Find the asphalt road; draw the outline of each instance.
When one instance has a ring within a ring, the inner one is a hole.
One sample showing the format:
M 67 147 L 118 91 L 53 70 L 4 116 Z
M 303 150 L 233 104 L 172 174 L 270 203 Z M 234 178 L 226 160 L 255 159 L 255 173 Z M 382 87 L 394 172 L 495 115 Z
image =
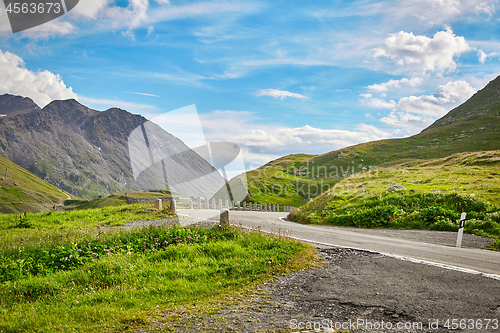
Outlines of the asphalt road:
M 286 217 L 287 213 L 238 211 L 230 211 L 230 223 L 250 228 L 259 228 L 263 231 L 285 234 L 306 241 L 320 243 L 326 246 L 338 246 L 383 253 L 398 257 L 398 256 L 440 264 L 454 266 L 467 270 L 471 270 L 487 274 L 500 275 L 500 252 L 467 248 L 458 248 L 389 237 L 370 235 L 347 231 L 339 228 L 329 226 L 305 225 L 288 221 L 281 219 Z M 179 210 L 179 214 L 184 214 L 199 218 L 218 218 L 218 210 Z
M 286 213 L 275 213 L 240 211 L 230 211 L 230 223 L 278 234 L 286 235 L 314 243 L 324 264 L 314 269 L 300 271 L 278 277 L 263 296 L 196 320 L 201 324 L 192 326 L 192 317 L 185 317 L 186 330 L 180 323 L 180 332 L 263 332 L 269 329 L 281 329 L 285 332 L 299 332 L 290 325 L 294 322 L 313 323 L 335 322 L 342 323 L 362 321 L 384 323 L 422 323 L 422 327 L 407 329 L 374 329 L 361 326 L 347 331 L 363 333 L 378 333 L 399 332 L 412 333 L 487 332 L 498 333 L 500 316 L 500 253 L 476 248 L 459 248 L 422 242 L 427 237 L 434 237 L 435 232 L 412 233 L 420 237 L 403 239 L 400 231 L 386 231 L 383 235 L 363 233 L 343 228 L 328 226 L 304 225 L 282 220 Z M 180 210 L 179 214 L 187 214 L 196 218 L 218 220 L 219 211 Z M 455 321 L 475 324 L 464 329 L 450 329 L 449 324 Z M 335 332 L 323 326 L 320 330 L 309 330 L 303 332 Z M 478 327 L 489 320 L 494 325 Z

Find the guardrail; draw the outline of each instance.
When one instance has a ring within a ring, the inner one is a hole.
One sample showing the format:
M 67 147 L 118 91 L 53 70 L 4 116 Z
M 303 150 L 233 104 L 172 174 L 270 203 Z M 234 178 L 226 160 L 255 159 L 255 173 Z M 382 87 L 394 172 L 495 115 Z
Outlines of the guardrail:
M 199 197 L 194 198 L 175 198 L 175 204 L 177 209 L 209 209 L 220 210 L 224 209 L 240 211 L 251 211 L 274 212 L 290 212 L 297 208 L 297 207 L 285 205 L 261 203 L 245 202 L 225 200 L 212 198 L 211 199 Z

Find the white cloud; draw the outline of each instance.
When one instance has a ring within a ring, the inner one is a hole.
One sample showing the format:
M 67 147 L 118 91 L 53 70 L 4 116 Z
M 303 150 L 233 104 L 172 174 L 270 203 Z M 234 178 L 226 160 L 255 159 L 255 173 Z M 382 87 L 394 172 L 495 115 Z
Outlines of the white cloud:
M 289 97 L 292 98 L 296 98 L 306 100 L 310 99 L 309 98 L 303 95 L 297 93 L 293 93 L 288 91 L 282 91 L 274 89 L 264 89 L 266 90 L 261 90 L 257 92 L 256 96 L 268 96 L 272 97 L 276 99 L 279 98 L 282 100 Z
M 403 86 L 415 87 L 423 83 L 425 81 L 424 80 L 418 77 L 413 77 L 409 79 L 405 78 L 398 80 L 396 80 L 392 79 L 386 83 L 376 84 L 371 85 L 367 86 L 367 89 L 374 92 L 382 93 L 395 89 L 399 89 Z
M 133 41 L 135 37 L 132 30 L 142 27 L 147 27 L 149 36 L 153 33 L 152 27 L 154 23 L 202 16 L 211 17 L 230 14 L 245 15 L 257 11 L 260 7 L 258 3 L 244 2 L 237 2 L 221 0 L 205 1 L 175 5 L 171 5 L 168 0 L 127 0 L 129 6 L 125 7 L 116 5 L 116 1 L 110 0 L 85 0 L 85 3 L 81 2 L 65 16 L 25 31 L 21 32 L 22 36 L 33 38 L 44 38 L 56 35 L 64 35 L 78 31 L 77 27 L 83 22 L 96 21 L 91 28 L 85 26 L 86 30 L 100 31 L 114 29 L 126 29 L 122 34 Z M 0 5 L 0 35 L 12 35 L 6 12 L 4 7 Z
M 209 1 L 183 4 L 181 5 L 171 5 L 168 0 L 157 0 L 153 3 L 148 0 L 129 0 L 129 4 L 127 7 L 113 6 L 113 1 L 103 0 L 92 0 L 92 5 L 88 8 L 82 9 L 74 14 L 93 20 L 99 19 L 99 26 L 104 29 L 115 29 L 126 28 L 124 35 L 133 40 L 134 36 L 133 30 L 140 27 L 148 26 L 148 35 L 153 33 L 153 24 L 159 22 L 169 21 L 193 17 L 204 16 L 227 15 L 231 13 L 236 14 L 248 14 L 256 11 L 260 6 L 254 3 L 236 3 L 225 1 Z
M 154 26 L 152 25 L 148 27 L 147 32 L 148 30 L 147 35 L 148 37 L 152 35 L 154 32 Z
M 53 100 L 66 99 L 78 99 L 78 96 L 73 92 L 71 87 L 67 87 L 59 75 L 50 72 L 46 70 L 42 71 L 34 72 L 27 69 L 22 58 L 10 52 L 2 52 L 0 49 L 0 92 L 23 96 L 31 98 L 42 108 Z
M 478 56 L 479 60 L 482 64 L 484 64 L 487 57 L 487 55 L 483 50 L 479 50 L 478 52 Z
M 70 13 L 76 16 L 80 16 L 84 18 L 93 20 L 97 18 L 109 5 L 113 1 L 109 0 L 85 0 L 85 4 L 81 3 L 74 8 Z
M 375 58 L 386 57 L 391 59 L 401 66 L 408 65 L 414 67 L 423 72 L 433 72 L 442 73 L 446 71 L 452 71 L 457 67 L 453 58 L 471 49 L 464 37 L 457 37 L 449 27 L 446 31 L 437 31 L 432 38 L 421 35 L 416 36 L 412 33 L 401 31 L 385 39 L 385 43 L 372 51 Z
M 476 5 L 474 9 L 477 14 L 486 14 L 488 17 L 489 20 L 495 12 L 495 4 L 499 1 L 494 1 L 490 3 L 486 1 L 484 2 L 479 3 L 481 4 Z
M 396 102 L 393 100 L 388 101 L 374 97 L 370 94 L 361 94 L 363 104 L 373 108 L 392 109 L 389 115 L 380 119 L 381 122 L 387 125 L 398 128 L 401 132 L 407 135 L 416 133 L 429 125 L 439 117 L 443 116 L 448 111 L 460 104 L 472 96 L 477 91 L 468 82 L 461 80 L 457 81 L 450 81 L 443 85 L 438 86 L 431 95 L 409 96 L 401 98 Z
M 135 92 L 128 92 L 128 93 L 140 95 L 154 97 L 160 97 L 159 95 L 151 94 L 147 93 Z
M 477 55 L 480 63 L 484 64 L 487 58 L 490 57 L 494 56 L 498 54 L 497 52 L 493 52 L 488 54 L 483 51 L 484 50 L 479 50 Z
M 451 108 L 460 104 L 472 96 L 477 91 L 468 82 L 462 80 L 458 81 L 451 81 L 443 85 L 438 86 L 432 94 L 428 95 L 414 96 L 404 97 L 399 100 L 397 104 L 397 108 L 403 111 L 425 115 L 436 116 L 442 116 Z
M 320 129 L 307 125 L 300 127 L 293 127 L 270 125 L 268 120 L 259 118 L 251 112 L 223 111 L 218 110 L 205 114 L 199 114 L 208 141 L 226 141 L 235 143 L 244 148 L 247 165 L 251 163 L 263 164 L 279 156 L 300 152 L 312 154 L 322 153 L 364 142 L 382 139 L 391 137 L 392 133 L 381 130 L 372 125 L 359 124 L 354 131 L 331 129 Z
M 119 26 L 125 23 L 129 30 L 129 31 L 138 27 L 145 23 L 149 23 L 150 19 L 150 16 L 148 12 L 149 6 L 149 0 L 129 0 L 129 4 L 127 8 L 116 6 L 108 8 L 105 14 L 111 21 L 114 25 Z
M 445 114 L 447 110 L 463 102 L 472 96 L 477 91 L 468 82 L 461 80 L 457 81 L 450 81 L 444 85 L 439 85 L 431 95 L 410 96 L 404 97 L 395 102 L 393 99 L 388 101 L 383 99 L 373 97 L 372 94 L 361 94 L 361 103 L 372 108 L 397 110 L 407 112 L 437 117 Z
M 376 98 L 374 98 L 372 94 L 366 93 L 368 94 L 363 94 L 359 95 L 363 98 L 361 101 L 362 104 L 372 108 L 383 109 L 393 109 L 396 107 L 397 103 L 393 100 L 387 101 L 382 99 Z
M 362 7 L 358 2 L 351 2 L 351 4 L 343 8 L 322 9 L 313 15 L 319 19 L 334 18 L 352 17 L 354 12 L 363 17 L 372 16 L 383 16 L 388 26 L 412 26 L 420 28 L 425 27 L 442 26 L 461 19 L 466 18 L 469 22 L 478 18 L 481 19 L 481 14 L 487 14 L 494 13 L 494 6 L 499 2 L 496 0 L 413 0 L 397 1 L 387 0 L 385 1 L 378 1 L 364 2 Z M 378 31 L 382 26 L 377 26 Z M 471 15 L 475 13 L 476 17 Z
M 150 105 L 130 102 L 114 99 L 98 99 L 90 97 L 83 96 L 79 95 L 79 101 L 84 104 L 90 107 L 97 109 L 104 107 L 106 108 L 111 107 L 118 107 L 124 109 L 128 111 L 136 112 L 140 113 L 146 111 L 154 111 L 159 109 L 154 106 Z
M 409 135 L 414 134 L 419 132 L 433 123 L 435 119 L 431 117 L 412 114 L 407 112 L 396 111 L 392 111 L 389 115 L 380 119 L 381 122 L 392 127 L 400 129 L 400 134 L 405 135 Z

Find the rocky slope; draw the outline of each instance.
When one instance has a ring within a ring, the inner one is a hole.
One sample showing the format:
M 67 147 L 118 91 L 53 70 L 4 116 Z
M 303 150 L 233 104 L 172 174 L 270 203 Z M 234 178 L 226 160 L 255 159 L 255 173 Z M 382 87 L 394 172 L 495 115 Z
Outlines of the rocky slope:
M 48 182 L 76 196 L 86 198 L 131 190 L 166 189 L 163 173 L 158 172 L 158 163 L 147 169 L 136 179 L 133 175 L 128 144 L 129 135 L 143 124 L 154 129 L 154 135 L 149 138 L 149 144 L 160 149 L 165 157 L 176 154 L 179 165 L 184 167 L 184 172 L 192 172 L 212 175 L 202 180 L 200 185 L 202 192 L 220 187 L 223 183 L 222 179 L 210 164 L 189 149 L 181 140 L 166 132 L 140 115 L 134 115 L 124 110 L 112 108 L 102 112 L 90 109 L 74 100 L 53 101 L 42 109 L 35 107 L 31 100 L 12 95 L 1 95 L 0 100 L 0 114 L 8 114 L 0 119 L 0 154 Z

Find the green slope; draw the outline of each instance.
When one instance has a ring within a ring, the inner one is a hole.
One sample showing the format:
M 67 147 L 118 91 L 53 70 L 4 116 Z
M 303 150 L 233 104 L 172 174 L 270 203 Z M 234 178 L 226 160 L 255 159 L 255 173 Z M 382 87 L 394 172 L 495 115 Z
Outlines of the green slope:
M 302 223 L 325 224 L 353 227 L 378 228 L 425 229 L 449 231 L 457 231 L 460 212 L 467 212 L 466 232 L 496 238 L 500 237 L 500 150 L 492 151 L 460 153 L 439 159 L 406 161 L 389 167 L 381 167 L 366 173 L 351 176 L 338 183 L 334 188 L 324 193 L 292 212 L 289 216 L 291 220 Z M 397 191 L 387 191 L 393 185 L 402 185 L 405 189 Z M 493 248 L 500 250 L 500 240 L 497 240 Z
M 496 150 L 500 149 L 500 76 L 499 76 L 467 101 L 447 114 L 421 133 L 407 138 L 382 140 L 360 144 L 317 156 L 309 155 L 289 155 L 271 162 L 255 170 L 246 173 L 248 193 L 247 200 L 258 202 L 272 202 L 298 206 L 315 197 L 348 176 L 363 173 L 384 166 L 394 165 L 405 161 L 426 160 L 446 157 L 457 153 Z M 293 169 L 299 172 L 294 174 Z
M 24 169 L 3 157 L 0 157 L 0 171 L 2 175 L 0 178 L 0 213 L 11 213 L 38 212 L 43 211 L 61 203 L 70 197 L 67 193 L 61 191 L 56 187 L 45 182 L 30 172 Z M 7 179 L 5 179 L 5 173 L 6 167 L 8 168 Z

